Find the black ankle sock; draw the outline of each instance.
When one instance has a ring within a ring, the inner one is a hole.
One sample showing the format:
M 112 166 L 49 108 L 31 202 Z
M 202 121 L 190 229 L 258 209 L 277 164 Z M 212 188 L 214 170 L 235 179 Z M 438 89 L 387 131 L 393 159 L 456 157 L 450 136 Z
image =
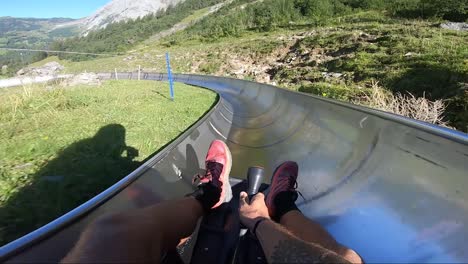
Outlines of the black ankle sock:
M 295 210 L 300 211 L 296 205 L 295 202 L 297 200 L 298 196 L 297 192 L 293 191 L 287 191 L 277 194 L 276 196 L 273 202 L 274 202 L 275 208 L 275 215 L 273 216 L 273 220 L 277 222 L 279 222 L 282 216 L 291 211 Z
M 199 201 L 203 208 L 206 214 L 207 213 L 208 213 L 215 204 L 219 201 L 221 194 L 221 190 L 217 187 L 210 183 L 206 183 L 198 186 L 196 191 L 190 194 L 186 195 L 188 197 L 193 197 L 198 201 Z

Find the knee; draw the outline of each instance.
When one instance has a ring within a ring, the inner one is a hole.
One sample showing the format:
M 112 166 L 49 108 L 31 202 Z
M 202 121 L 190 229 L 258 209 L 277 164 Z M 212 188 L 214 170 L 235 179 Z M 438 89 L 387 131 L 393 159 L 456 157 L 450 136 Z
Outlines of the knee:
M 360 264 L 364 263 L 361 257 L 353 250 L 345 247 L 341 247 L 339 254 L 340 255 L 345 259 L 350 262 L 356 264 Z
M 125 216 L 122 214 L 113 214 L 109 215 L 105 215 L 98 218 L 89 226 L 89 229 L 102 232 L 106 230 L 117 230 L 122 228 L 126 226 L 128 226 L 129 219 Z

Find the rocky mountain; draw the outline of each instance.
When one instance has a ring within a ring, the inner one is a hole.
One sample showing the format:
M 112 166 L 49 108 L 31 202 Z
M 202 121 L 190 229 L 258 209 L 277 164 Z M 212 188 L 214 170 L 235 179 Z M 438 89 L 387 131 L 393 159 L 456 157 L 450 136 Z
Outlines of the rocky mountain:
M 184 0 L 140 0 L 136 1 L 132 0 L 113 0 L 98 10 L 92 15 L 76 21 L 61 26 L 66 27 L 77 25 L 80 27 L 84 35 L 94 30 L 103 28 L 112 23 L 133 19 L 145 16 L 149 14 L 154 13 L 160 10 L 165 10 L 167 7 L 175 5 Z

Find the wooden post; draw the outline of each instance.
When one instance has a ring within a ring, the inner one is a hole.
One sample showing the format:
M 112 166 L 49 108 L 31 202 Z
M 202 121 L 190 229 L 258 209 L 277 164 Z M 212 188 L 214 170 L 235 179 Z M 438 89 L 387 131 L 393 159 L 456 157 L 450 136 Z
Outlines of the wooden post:
M 140 80 L 141 69 L 141 65 L 139 65 L 138 68 L 138 80 Z
M 115 68 L 115 77 L 117 81 L 118 79 L 118 77 L 117 68 Z

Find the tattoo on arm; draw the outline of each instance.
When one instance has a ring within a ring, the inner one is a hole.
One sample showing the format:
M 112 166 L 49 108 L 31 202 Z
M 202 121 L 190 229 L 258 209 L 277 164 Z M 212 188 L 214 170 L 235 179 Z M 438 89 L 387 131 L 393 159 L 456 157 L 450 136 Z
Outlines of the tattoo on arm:
M 322 248 L 317 248 L 316 250 L 312 250 L 310 245 L 302 241 L 294 240 L 281 240 L 275 247 L 271 259 L 271 263 L 347 263 L 347 261 L 343 259 L 334 253 L 326 249 Z

